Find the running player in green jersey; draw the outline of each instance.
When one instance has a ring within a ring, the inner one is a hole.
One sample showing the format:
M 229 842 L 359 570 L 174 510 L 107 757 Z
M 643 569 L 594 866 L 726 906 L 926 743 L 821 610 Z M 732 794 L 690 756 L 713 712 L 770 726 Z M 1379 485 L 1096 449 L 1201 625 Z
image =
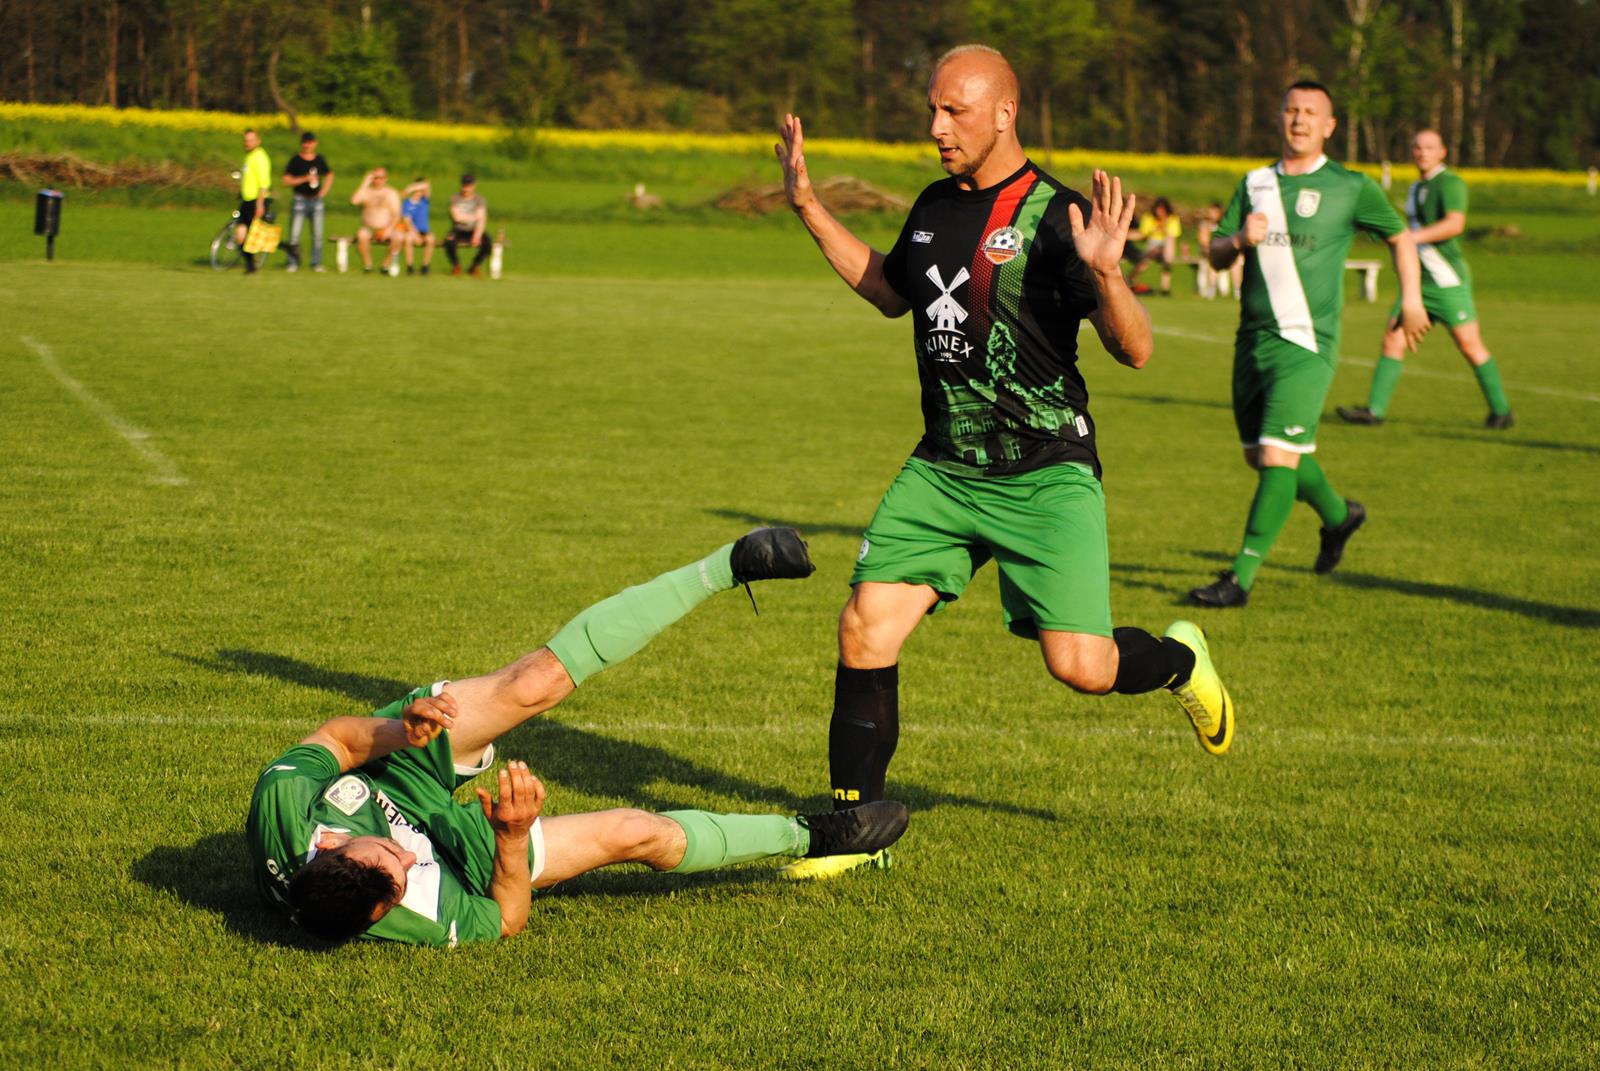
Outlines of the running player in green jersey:
M 840 278 L 887 317 L 913 313 L 913 345 L 922 391 L 924 435 L 877 508 L 860 548 L 849 598 L 840 616 L 834 707 L 829 732 L 830 778 L 837 808 L 881 798 L 898 735 L 898 658 L 904 643 L 923 618 L 958 598 L 975 572 L 993 558 L 999 569 L 1005 623 L 1014 634 L 1039 641 L 1045 665 L 1056 679 L 1086 694 L 1172 692 L 1188 715 L 1205 751 L 1220 755 L 1232 742 L 1234 712 L 1198 627 L 1178 621 L 1160 638 L 1139 628 L 1112 628 L 1104 501 L 1087 389 L 1077 365 L 1078 326 L 1087 318 L 1112 358 L 1133 369 L 1144 366 L 1154 350 L 1149 318 L 1120 273 L 1121 256 L 1135 207 L 1116 179 L 1094 172 L 1093 203 L 1058 183 L 1027 158 L 1016 132 L 1019 90 L 1011 65 L 993 48 L 966 45 L 941 57 L 929 85 L 930 133 L 949 177 L 926 188 L 887 257 L 853 235 L 818 201 L 807 173 L 800 119 L 786 116 L 777 153 L 791 206 Z M 792 877 L 826 877 L 867 859 L 794 864 Z
M 1511 427 L 1514 421 L 1495 360 L 1481 338 L 1473 297 L 1471 274 L 1458 239 L 1465 229 L 1468 198 L 1466 183 L 1445 165 L 1447 150 L 1437 130 L 1423 129 L 1413 137 L 1412 152 L 1421 177 L 1411 186 L 1406 199 L 1406 212 L 1413 239 L 1417 242 L 1423 272 L 1422 289 L 1424 303 L 1431 320 L 1446 327 L 1459 350 L 1473 370 L 1489 408 L 1485 426 L 1496 431 Z M 1382 353 L 1371 383 L 1367 405 L 1358 407 L 1337 406 L 1337 414 L 1347 422 L 1360 425 L 1381 425 L 1401 375 L 1406 347 L 1403 334 L 1392 327 L 1383 338 Z
M 543 818 L 544 788 L 523 763 L 514 761 L 498 772 L 498 798 L 479 788 L 477 802 L 458 805 L 451 796 L 461 784 L 492 766 L 497 737 L 564 700 L 585 678 L 624 659 L 712 594 L 752 580 L 805 577 L 814 569 L 794 529 L 759 529 L 704 558 L 600 602 L 572 619 L 547 645 L 488 675 L 421 687 L 369 717 L 334 718 L 266 766 L 257 781 L 246 824 L 256 882 L 265 899 L 311 933 L 328 940 L 369 939 L 439 946 L 511 936 L 526 926 L 532 892 L 599 867 L 628 861 L 682 874 L 770 856 L 812 856 L 879 851 L 898 838 L 907 824 L 904 805 L 886 801 L 841 812 L 808 816 L 719 815 L 701 811 L 648 812 L 626 809 Z
M 1242 545 L 1233 566 L 1210 584 L 1190 591 L 1192 601 L 1211 607 L 1245 606 L 1256 572 L 1287 521 L 1295 500 L 1307 502 L 1322 519 L 1321 548 L 1313 569 L 1323 575 L 1337 566 L 1349 538 L 1367 518 L 1362 505 L 1336 495 L 1313 454 L 1322 407 L 1338 361 L 1345 257 L 1357 227 L 1381 237 L 1390 245 L 1401 288 L 1401 304 L 1391 329 L 1413 350 L 1430 325 L 1420 293 L 1420 269 L 1414 241 L 1376 183 L 1327 159 L 1322 151 L 1335 126 L 1331 93 L 1317 82 L 1298 82 L 1286 91 L 1281 117 L 1282 159 L 1245 175 L 1217 228 L 1208 252 L 1213 268 L 1226 271 L 1241 253 L 1245 256 L 1241 319 L 1235 347 L 1232 399 L 1245 462 L 1260 474 Z

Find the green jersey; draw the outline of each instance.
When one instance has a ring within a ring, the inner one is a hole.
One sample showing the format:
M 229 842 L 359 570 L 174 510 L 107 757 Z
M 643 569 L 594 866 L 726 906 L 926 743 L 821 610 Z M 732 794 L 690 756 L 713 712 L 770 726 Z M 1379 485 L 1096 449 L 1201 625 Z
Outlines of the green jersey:
M 1266 238 L 1257 246 L 1246 250 L 1239 343 L 1243 347 L 1263 337 L 1276 337 L 1334 362 L 1337 356 L 1344 291 L 1344 262 L 1357 227 L 1387 239 L 1405 229 L 1405 224 L 1374 181 L 1321 156 L 1304 175 L 1283 174 L 1281 162 L 1252 171 L 1240 182 L 1214 236 L 1226 238 L 1240 230 L 1248 213 L 1265 213 L 1268 223 Z
M 324 832 L 388 836 L 416 855 L 418 861 L 406 873 L 406 890 L 399 904 L 362 936 L 371 939 L 450 947 L 461 941 L 494 941 L 501 936 L 501 915 L 497 904 L 487 896 L 494 859 L 493 833 L 478 804 L 458 805 L 451 796 L 454 789 L 479 771 L 455 767 L 447 731 L 423 749 L 404 749 L 344 773 L 330 751 L 319 745 L 297 745 L 269 763 L 257 780 L 245 829 L 259 891 L 271 905 L 288 912 L 288 878 L 316 854 L 315 844 Z M 438 690 L 422 687 L 373 715 L 394 718 L 414 699 Z M 484 769 L 492 760 L 492 749 L 483 758 Z
M 1468 204 L 1467 184 L 1458 176 L 1441 165 L 1431 176 L 1427 176 L 1412 184 L 1406 199 L 1406 214 L 1412 230 L 1440 222 L 1450 211 L 1466 213 Z M 1441 242 L 1419 244 L 1418 250 L 1423 270 L 1423 283 L 1431 287 L 1448 288 L 1470 285 L 1470 273 L 1457 235 Z

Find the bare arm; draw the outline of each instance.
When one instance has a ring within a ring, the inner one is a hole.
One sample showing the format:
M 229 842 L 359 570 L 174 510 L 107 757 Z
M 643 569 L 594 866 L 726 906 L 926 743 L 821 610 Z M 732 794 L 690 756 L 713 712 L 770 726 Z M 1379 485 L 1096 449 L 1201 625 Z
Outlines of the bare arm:
M 363 177 L 362 181 L 355 192 L 351 195 L 350 204 L 358 206 L 363 205 L 372 179 L 372 175 L 369 171 Z
M 530 830 L 542 810 L 545 794 L 543 784 L 530 773 L 525 763 L 513 761 L 499 771 L 497 777 L 498 797 L 494 800 L 481 788 L 476 791 L 485 816 L 494 831 L 495 851 L 489 893 L 500 909 L 502 921 L 501 937 L 512 936 L 524 930 L 529 915 L 532 885 L 528 856 Z
M 803 151 L 803 129 L 798 116 L 786 115 L 780 132 L 784 142 L 774 146 L 775 154 L 784 170 L 785 190 L 791 208 L 804 225 L 830 265 L 852 290 L 875 306 L 886 317 L 900 317 L 910 310 L 909 303 L 890 287 L 883 275 L 884 255 L 859 239 L 834 217 L 817 198 L 807 172 Z
M 1401 292 L 1401 313 L 1395 325 L 1404 332 L 1407 349 L 1414 353 L 1431 325 L 1421 294 L 1421 270 L 1416 241 L 1411 232 L 1403 230 L 1386 239 L 1391 248 L 1395 271 L 1399 279 Z
M 1460 211 L 1448 211 L 1443 218 L 1433 224 L 1415 229 L 1411 233 L 1414 241 L 1420 244 L 1430 244 L 1444 241 L 1457 236 L 1464 232 L 1466 219 L 1465 213 Z
M 446 693 L 437 697 L 425 696 L 408 705 L 400 719 L 377 717 L 338 717 L 326 722 L 300 743 L 320 745 L 328 749 L 339 763 L 342 773 L 406 747 L 425 747 L 442 731 L 453 725 L 457 709 L 455 700 Z
M 317 196 L 321 198 L 326 198 L 331 191 L 335 180 L 335 172 L 329 171 L 326 175 L 322 177 L 321 184 L 317 192 Z
M 1076 203 L 1069 206 L 1068 212 L 1074 245 L 1079 257 L 1090 271 L 1098 306 L 1089 318 L 1107 351 L 1119 362 L 1134 369 L 1142 368 L 1154 353 L 1150 316 L 1128 286 L 1119 266 L 1135 206 L 1134 196 L 1122 197 L 1120 178 L 1109 177 L 1098 168 L 1093 172 L 1092 209 L 1087 225 Z

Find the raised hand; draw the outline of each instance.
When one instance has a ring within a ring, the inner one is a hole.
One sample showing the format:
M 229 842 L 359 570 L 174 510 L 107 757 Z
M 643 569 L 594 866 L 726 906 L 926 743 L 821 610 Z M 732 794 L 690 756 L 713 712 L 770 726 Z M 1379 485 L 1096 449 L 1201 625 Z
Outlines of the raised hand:
M 409 746 L 420 748 L 427 746 L 443 731 L 452 727 L 458 712 L 456 701 L 450 694 L 444 693 L 438 696 L 425 696 L 413 701 L 402 711 L 402 721 Z
M 803 151 L 803 130 L 800 117 L 787 113 L 780 127 L 782 143 L 774 145 L 774 152 L 784 171 L 785 194 L 791 208 L 798 211 L 815 200 L 815 194 L 808 174 Z
M 498 836 L 525 838 L 541 811 L 547 793 L 541 781 L 533 776 L 524 762 L 512 760 L 499 770 L 497 777 L 497 799 L 492 799 L 487 791 L 481 788 L 476 790 L 485 817 Z
M 1240 240 L 1241 248 L 1253 247 L 1257 246 L 1265 239 L 1268 228 L 1268 219 L 1265 213 L 1254 212 L 1245 216 L 1244 225 L 1240 232 Z
M 1134 214 L 1136 198 L 1131 195 L 1123 199 L 1120 178 L 1109 176 L 1102 170 L 1096 169 L 1093 173 L 1090 220 L 1086 224 L 1076 203 L 1069 206 L 1069 220 L 1073 241 L 1079 257 L 1090 270 L 1105 275 L 1120 273 L 1121 260 Z

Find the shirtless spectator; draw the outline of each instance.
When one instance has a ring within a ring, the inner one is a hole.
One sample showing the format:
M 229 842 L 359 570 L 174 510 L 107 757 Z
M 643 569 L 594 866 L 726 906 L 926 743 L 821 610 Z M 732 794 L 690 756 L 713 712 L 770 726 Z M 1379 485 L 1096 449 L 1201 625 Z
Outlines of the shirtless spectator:
M 373 270 L 371 251 L 372 242 L 388 243 L 389 249 L 381 270 L 387 272 L 407 243 L 399 193 L 387 184 L 387 171 L 381 167 L 365 173 L 360 185 L 351 198 L 351 204 L 362 208 L 362 224 L 357 233 L 357 243 L 365 273 Z
M 450 198 L 451 231 L 444 241 L 445 252 L 452 265 L 452 275 L 460 275 L 461 269 L 456 250 L 459 244 L 465 243 L 478 250 L 468 273 L 476 278 L 480 273 L 480 268 L 491 252 L 491 243 L 486 237 L 486 203 L 476 189 L 475 177 L 471 174 L 464 174 L 461 179 L 460 192 Z

